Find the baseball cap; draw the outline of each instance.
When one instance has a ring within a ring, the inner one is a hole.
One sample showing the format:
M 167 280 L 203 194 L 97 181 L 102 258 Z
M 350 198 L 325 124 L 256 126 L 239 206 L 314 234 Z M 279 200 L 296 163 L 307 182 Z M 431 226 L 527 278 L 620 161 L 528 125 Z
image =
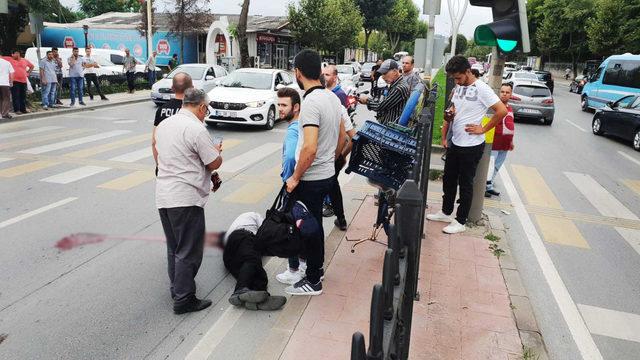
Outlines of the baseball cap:
M 378 68 L 377 72 L 384 75 L 385 74 L 390 70 L 399 69 L 398 65 L 396 61 L 391 59 L 387 59 L 381 64 L 379 70 Z

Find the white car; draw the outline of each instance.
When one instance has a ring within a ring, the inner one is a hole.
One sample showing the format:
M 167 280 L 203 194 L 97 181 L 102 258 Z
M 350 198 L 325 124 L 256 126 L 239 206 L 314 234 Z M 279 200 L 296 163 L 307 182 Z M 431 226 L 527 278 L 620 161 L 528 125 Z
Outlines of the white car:
M 273 128 L 277 119 L 277 90 L 283 87 L 290 87 L 299 90 L 292 75 L 283 70 L 271 69 L 241 68 L 231 73 L 220 81 L 220 85 L 212 90 L 208 94 L 210 101 L 210 117 L 204 121 L 213 127 L 219 123 L 238 124 L 263 127 L 269 130 Z
M 172 80 L 175 74 L 182 72 L 189 74 L 192 79 L 194 87 L 208 92 L 217 86 L 221 78 L 228 75 L 227 71 L 222 67 L 217 65 L 201 64 L 184 64 L 179 66 L 170 73 L 152 85 L 150 97 L 156 105 L 160 105 L 170 100 L 175 96 L 172 87 Z
M 336 65 L 336 67 L 338 72 L 338 76 L 340 81 L 350 81 L 356 83 L 359 81 L 359 75 L 356 69 L 351 65 L 346 64 L 344 65 Z
M 100 67 L 95 69 L 95 73 L 101 82 L 113 82 L 119 79 L 124 79 L 124 73 L 122 70 L 122 66 L 119 66 L 113 63 L 104 56 L 94 53 L 92 55 Z M 39 62 L 37 54 L 37 48 L 31 47 L 25 51 L 25 58 L 35 65 L 31 75 L 39 79 Z M 69 78 L 69 68 L 68 59 L 72 54 L 72 49 L 68 48 L 59 48 L 58 52 L 63 64 L 63 78 Z M 49 47 L 40 47 L 40 53 L 42 58 L 46 57 L 46 52 L 52 49 Z M 79 48 L 79 56 L 81 57 L 85 55 L 85 48 Z

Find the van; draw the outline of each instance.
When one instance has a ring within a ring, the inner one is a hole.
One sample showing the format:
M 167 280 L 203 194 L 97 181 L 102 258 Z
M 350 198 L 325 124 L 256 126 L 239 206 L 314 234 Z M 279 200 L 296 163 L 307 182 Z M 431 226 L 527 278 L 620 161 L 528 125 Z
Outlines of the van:
M 614 55 L 607 58 L 599 67 L 595 73 L 589 78 L 587 83 L 583 87 L 581 99 L 581 106 L 583 111 L 602 108 L 610 102 L 614 102 L 628 95 L 640 95 L 640 55 L 633 55 L 628 53 L 623 55 Z
M 93 51 L 94 54 L 98 54 L 107 59 L 111 62 L 122 67 L 124 64 L 125 52 L 121 50 L 114 49 L 110 49 L 94 48 Z M 136 75 L 141 77 L 146 78 L 145 74 L 145 64 L 136 57 Z M 159 73 L 162 69 L 156 66 L 155 70 Z
M 122 78 L 124 75 L 122 65 L 119 66 L 108 60 L 103 55 L 95 53 L 97 49 L 93 49 L 92 55 L 101 67 L 96 69 L 97 78 L 111 77 L 118 78 Z M 33 64 L 34 68 L 30 77 L 39 78 L 39 64 L 40 62 L 37 55 L 37 47 L 30 47 L 25 52 L 25 58 Z M 72 48 L 59 48 L 58 52 L 63 64 L 62 74 L 64 79 L 69 77 L 69 67 L 68 60 L 72 54 Z M 46 58 L 46 53 L 52 49 L 49 47 L 40 47 L 40 54 L 42 58 Z M 81 58 L 85 53 L 85 48 L 79 48 L 79 54 Z

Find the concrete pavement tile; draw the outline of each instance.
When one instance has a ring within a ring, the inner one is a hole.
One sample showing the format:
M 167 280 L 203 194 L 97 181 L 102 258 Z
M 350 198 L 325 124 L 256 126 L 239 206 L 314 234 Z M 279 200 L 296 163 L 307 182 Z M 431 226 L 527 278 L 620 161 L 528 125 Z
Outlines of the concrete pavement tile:
M 509 332 L 514 333 L 518 331 L 514 320 L 510 315 L 509 317 L 489 314 L 481 312 L 469 311 L 464 314 L 462 320 L 463 326 L 479 328 L 491 331 L 504 333 L 505 332 Z
M 449 269 L 450 267 L 450 273 L 454 276 L 458 278 L 468 278 L 476 280 L 476 271 L 475 264 L 471 262 L 464 260 L 451 259 Z
M 337 295 L 323 292 L 323 294 L 311 298 L 311 299 L 304 314 L 304 317 L 308 315 L 328 320 L 338 321 L 339 315 L 342 311 L 346 302 L 347 298 L 346 296 Z
M 455 259 L 473 261 L 475 260 L 475 251 L 473 247 L 473 243 L 465 240 L 465 238 L 454 235 L 450 235 L 452 238 L 450 242 L 450 258 Z
M 517 296 L 510 296 L 511 303 L 513 304 L 513 311 L 516 321 L 518 329 L 525 331 L 530 331 L 537 332 L 539 331 L 535 317 L 529 300 L 527 297 Z
M 317 320 L 308 335 L 310 337 L 332 340 L 341 342 L 350 341 L 353 333 L 357 331 L 363 331 L 358 324 L 349 322 L 337 321 Z
M 296 332 L 291 338 L 279 360 L 297 360 L 301 359 L 310 360 L 321 360 L 346 358 L 350 352 L 350 345 L 351 337 L 348 338 L 346 342 L 331 340 L 315 337 L 310 337 L 309 334 L 305 334 Z
M 527 296 L 527 293 L 522 283 L 519 272 L 517 270 L 503 269 L 502 272 L 507 287 L 510 295 L 523 296 Z
M 515 334 L 497 334 L 498 344 L 499 348 L 508 352 L 515 353 L 522 352 L 522 345 L 521 340 L 519 335 Z
M 364 321 L 368 322 L 370 317 L 371 297 L 364 299 L 349 297 L 346 301 L 342 311 L 339 317 L 340 321 L 355 323 Z

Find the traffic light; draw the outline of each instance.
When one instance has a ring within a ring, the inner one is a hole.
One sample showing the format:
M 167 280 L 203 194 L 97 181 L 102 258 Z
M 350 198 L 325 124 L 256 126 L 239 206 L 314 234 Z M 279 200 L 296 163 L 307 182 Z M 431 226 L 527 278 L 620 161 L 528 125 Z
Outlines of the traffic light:
M 474 38 L 477 45 L 488 46 L 497 46 L 498 50 L 504 53 L 508 53 L 516 50 L 520 50 L 525 53 L 530 52 L 529 34 L 528 29 L 526 9 L 526 0 L 470 0 L 470 4 L 476 6 L 489 7 L 492 9 L 493 19 L 492 23 L 481 25 L 475 29 Z

